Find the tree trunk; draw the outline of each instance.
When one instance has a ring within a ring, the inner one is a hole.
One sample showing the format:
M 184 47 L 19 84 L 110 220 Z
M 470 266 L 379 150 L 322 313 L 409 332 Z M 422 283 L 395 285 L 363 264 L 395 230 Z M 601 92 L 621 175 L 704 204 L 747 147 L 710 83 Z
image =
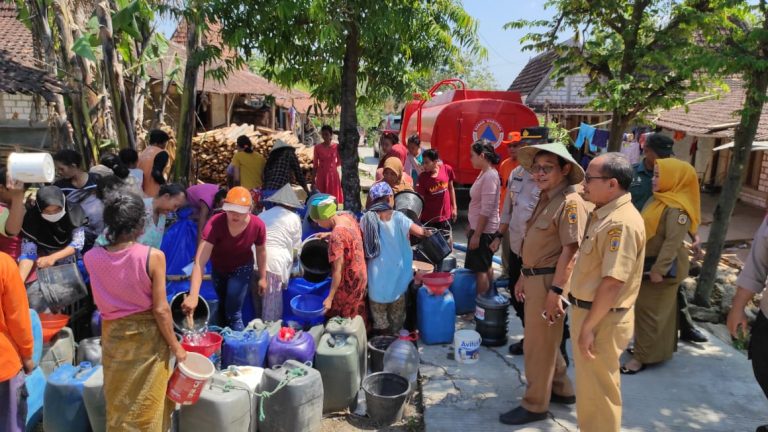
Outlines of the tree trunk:
M 182 94 L 177 139 L 177 145 L 174 172 L 175 181 L 187 184 L 191 168 L 191 148 L 193 135 L 195 131 L 196 86 L 199 64 L 195 54 L 201 47 L 201 33 L 197 24 L 192 20 L 187 20 L 188 32 L 187 37 L 185 74 Z
M 736 127 L 731 161 L 728 168 L 726 180 L 714 212 L 714 217 L 706 246 L 706 252 L 693 303 L 704 306 L 709 306 L 711 293 L 715 282 L 719 261 L 725 240 L 731 216 L 747 173 L 747 166 L 752 146 L 765 101 L 765 96 L 768 85 L 768 70 L 751 70 L 745 74 L 746 87 L 746 96 L 741 116 L 740 124 Z
M 46 71 L 54 77 L 58 77 L 58 72 L 57 67 L 58 63 L 55 51 L 55 46 L 49 22 L 49 16 L 47 7 L 45 2 L 40 2 L 33 0 L 26 0 L 26 5 L 29 13 L 33 37 L 36 41 L 40 49 L 39 58 L 43 63 Z M 53 99 L 55 112 L 55 127 L 51 130 L 53 138 L 53 145 L 54 149 L 65 148 L 71 148 L 73 145 L 73 138 L 69 127 L 64 98 L 61 94 L 55 94 Z
M 122 66 L 118 60 L 114 43 L 112 22 L 108 4 L 103 2 L 98 5 L 96 12 L 100 25 L 100 36 L 103 52 L 104 74 L 111 101 L 113 118 L 117 132 L 117 138 L 120 149 L 127 148 L 136 149 L 136 143 L 134 131 L 134 123 L 132 114 L 126 94 L 123 78 Z
M 357 75 L 359 67 L 360 53 L 359 28 L 354 21 L 349 23 L 346 40 L 341 79 L 340 124 L 339 146 L 342 163 L 342 187 L 344 195 L 344 208 L 350 211 L 357 212 L 361 210 L 360 193 L 360 182 L 358 168 L 359 161 L 358 148 L 359 134 L 357 128 L 357 118 L 356 109 Z
M 607 148 L 609 152 L 619 152 L 621 149 L 622 138 L 630 119 L 625 115 L 620 113 L 616 110 L 613 110 L 610 126 L 610 134 Z

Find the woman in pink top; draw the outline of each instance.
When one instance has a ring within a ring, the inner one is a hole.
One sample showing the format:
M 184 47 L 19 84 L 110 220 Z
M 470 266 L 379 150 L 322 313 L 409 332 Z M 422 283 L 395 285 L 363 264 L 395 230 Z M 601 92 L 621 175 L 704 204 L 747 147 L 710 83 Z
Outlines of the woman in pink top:
M 484 294 L 488 289 L 493 278 L 492 263 L 493 252 L 490 247 L 500 222 L 499 209 L 500 178 L 498 172 L 492 167 L 500 162 L 493 146 L 489 141 L 483 139 L 474 143 L 471 148 L 471 162 L 473 167 L 481 171 L 470 190 L 470 201 L 468 211 L 469 229 L 468 236 L 468 248 L 465 260 L 465 268 L 474 271 L 476 276 L 478 294 Z
M 314 187 L 322 193 L 335 196 L 339 202 L 344 203 L 343 193 L 338 168 L 341 164 L 341 160 L 338 149 L 338 143 L 332 142 L 333 130 L 331 126 L 327 125 L 323 125 L 321 129 L 321 134 L 323 142 L 314 146 L 314 160 L 313 164 L 315 171 L 315 178 Z
M 165 257 L 161 251 L 136 242 L 143 231 L 146 218 L 143 199 L 136 195 L 128 193 L 114 196 L 105 204 L 104 215 L 108 245 L 95 247 L 85 254 L 84 263 L 89 273 L 95 302 L 103 316 L 102 339 L 104 382 L 108 430 L 166 431 L 174 405 L 164 396 L 171 373 L 169 363 L 171 352 L 179 363 L 185 361 L 187 354 L 175 337 L 170 308 L 166 298 Z

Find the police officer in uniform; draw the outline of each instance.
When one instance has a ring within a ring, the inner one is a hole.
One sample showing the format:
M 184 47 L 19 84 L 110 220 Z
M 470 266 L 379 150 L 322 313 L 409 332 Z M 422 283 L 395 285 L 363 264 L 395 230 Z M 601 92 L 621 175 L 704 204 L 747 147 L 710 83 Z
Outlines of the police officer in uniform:
M 575 393 L 571 382 L 567 375 L 567 365 L 559 349 L 563 335 L 564 315 L 561 296 L 567 289 L 580 239 L 583 235 L 587 218 L 586 206 L 576 187 L 584 180 L 584 171 L 568 152 L 563 144 L 553 143 L 525 147 L 517 153 L 521 166 L 529 170 L 541 192 L 538 203 L 526 226 L 526 233 L 522 246 L 522 262 L 521 277 L 515 286 L 515 297 L 525 305 L 524 357 L 527 388 L 520 406 L 500 416 L 500 421 L 505 424 L 518 425 L 546 419 L 550 402 L 568 404 L 575 403 Z
M 618 153 L 607 153 L 594 159 L 587 168 L 585 180 L 585 199 L 597 206 L 589 218 L 585 235 L 580 247 L 570 285 L 571 319 L 575 339 L 574 354 L 576 377 L 576 397 L 577 419 L 581 431 L 619 432 L 621 425 L 622 401 L 620 389 L 619 358 L 633 334 L 634 320 L 633 307 L 641 285 L 646 239 L 643 219 L 632 203 L 628 192 L 633 176 L 633 169 L 626 157 Z
M 673 156 L 673 140 L 667 136 L 660 133 L 652 133 L 647 136 L 643 150 L 643 160 L 633 166 L 634 174 L 633 181 L 629 190 L 632 197 L 632 202 L 638 211 L 642 211 L 643 207 L 653 195 L 652 186 L 652 180 L 655 163 L 657 159 L 665 159 Z M 685 341 L 698 343 L 708 341 L 707 337 L 699 330 L 695 326 L 688 310 L 688 302 L 684 289 L 679 285 L 677 294 L 678 312 L 678 323 L 680 339 Z M 695 246 L 699 244 L 699 239 L 697 235 L 692 237 Z M 697 246 L 694 252 L 701 253 Z
M 523 166 L 517 166 L 510 174 L 507 181 L 506 189 L 507 193 L 501 197 L 502 203 L 501 222 L 496 238 L 491 246 L 494 251 L 501 245 L 503 254 L 507 256 L 503 263 L 509 278 L 509 286 L 514 287 L 519 278 L 522 265 L 521 252 L 525 226 L 531 216 L 538 201 L 540 191 L 530 173 Z M 522 128 L 519 141 L 510 143 L 508 147 L 517 146 L 515 153 L 523 146 L 537 144 L 547 144 L 548 128 L 544 127 Z M 511 304 L 524 326 L 524 304 L 512 296 Z M 513 355 L 523 355 L 523 340 L 510 345 L 509 352 Z M 510 250 L 504 253 L 505 247 Z

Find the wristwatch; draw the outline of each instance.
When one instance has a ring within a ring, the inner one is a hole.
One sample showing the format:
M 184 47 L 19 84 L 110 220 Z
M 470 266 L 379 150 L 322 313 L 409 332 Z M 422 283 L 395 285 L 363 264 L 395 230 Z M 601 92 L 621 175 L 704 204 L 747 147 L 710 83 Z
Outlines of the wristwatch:
M 548 289 L 558 295 L 562 295 L 563 293 L 563 289 L 559 287 L 553 285 Z
M 494 234 L 494 238 L 499 239 L 503 238 L 503 233 L 497 232 Z

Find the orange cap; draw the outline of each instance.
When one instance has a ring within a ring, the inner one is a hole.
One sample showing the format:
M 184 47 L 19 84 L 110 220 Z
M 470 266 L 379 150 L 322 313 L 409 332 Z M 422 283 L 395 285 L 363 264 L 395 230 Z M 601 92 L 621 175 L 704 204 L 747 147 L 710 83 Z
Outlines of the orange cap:
M 238 206 L 243 208 L 250 209 L 252 202 L 252 197 L 250 192 L 246 188 L 238 186 L 233 188 L 229 190 L 224 201 L 225 206 L 222 207 L 227 207 L 233 211 L 237 211 L 231 206 Z M 223 208 L 224 210 L 228 210 L 227 208 Z M 230 206 L 225 205 L 229 203 Z
M 502 141 L 502 144 L 508 145 L 514 143 L 520 142 L 521 140 L 521 133 L 517 131 L 511 131 L 513 132 L 509 132 L 507 136 L 507 140 Z

